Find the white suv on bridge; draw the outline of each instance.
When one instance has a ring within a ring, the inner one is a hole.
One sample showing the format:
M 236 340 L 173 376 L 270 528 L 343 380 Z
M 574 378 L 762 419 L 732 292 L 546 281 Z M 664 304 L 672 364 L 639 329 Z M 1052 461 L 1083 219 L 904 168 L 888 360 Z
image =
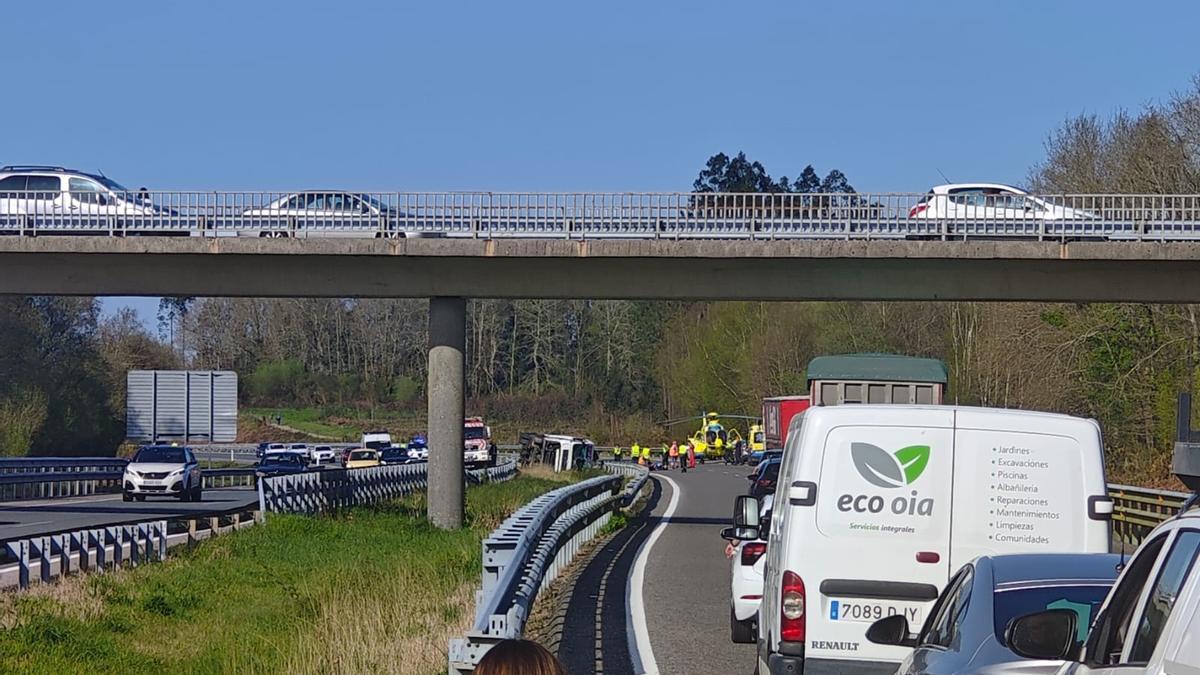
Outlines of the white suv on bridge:
M 140 195 L 105 176 L 56 166 L 10 165 L 0 168 L 0 232 L 19 232 L 23 230 L 49 230 L 57 232 L 93 231 L 126 224 L 112 219 L 123 217 L 145 219 L 170 215 L 168 211 L 151 204 L 148 194 Z

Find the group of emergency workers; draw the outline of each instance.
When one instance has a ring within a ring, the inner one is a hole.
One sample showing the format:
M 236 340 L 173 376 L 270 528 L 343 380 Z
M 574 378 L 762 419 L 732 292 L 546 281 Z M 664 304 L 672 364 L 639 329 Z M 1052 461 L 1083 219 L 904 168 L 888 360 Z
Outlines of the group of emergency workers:
M 685 473 L 689 468 L 696 469 L 696 457 L 694 445 L 689 441 L 682 448 L 673 440 L 669 446 L 663 445 L 660 452 L 659 463 L 654 462 L 651 446 L 643 446 L 635 442 L 627 451 L 617 445 L 612 450 L 614 461 L 621 461 L 627 452 L 628 461 L 635 462 L 654 470 L 680 469 Z

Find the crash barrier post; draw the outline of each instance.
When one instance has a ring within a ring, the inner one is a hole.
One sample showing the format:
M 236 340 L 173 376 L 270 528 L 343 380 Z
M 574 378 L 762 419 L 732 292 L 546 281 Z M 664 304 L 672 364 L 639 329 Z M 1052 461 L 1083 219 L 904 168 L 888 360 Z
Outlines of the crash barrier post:
M 646 480 L 646 468 L 609 463 L 604 466 L 613 475 L 596 477 L 554 490 L 534 499 L 509 517 L 484 540 L 481 588 L 476 594 L 476 615 L 474 624 L 466 636 L 452 640 L 449 647 L 449 674 L 469 673 L 492 646 L 502 640 L 521 637 L 528 617 L 538 593 L 555 579 L 573 559 L 583 545 L 593 538 L 608 521 L 614 509 L 628 502 Z M 623 490 L 622 483 L 626 476 L 632 478 Z

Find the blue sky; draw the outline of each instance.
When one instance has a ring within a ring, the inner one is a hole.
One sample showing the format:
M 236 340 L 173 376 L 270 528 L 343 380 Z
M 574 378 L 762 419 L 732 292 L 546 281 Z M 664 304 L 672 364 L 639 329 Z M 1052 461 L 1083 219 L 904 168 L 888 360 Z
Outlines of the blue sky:
M 67 2 L 51 13 L 40 2 L 5 5 L 4 47 L 9 63 L 2 81 L 0 163 L 55 163 L 100 170 L 128 185 L 164 189 L 283 189 L 333 185 L 375 190 L 686 190 L 709 154 L 744 150 L 775 174 L 794 176 L 810 162 L 822 173 L 836 166 L 862 191 L 923 191 L 941 178 L 1023 183 L 1048 131 L 1071 114 L 1141 108 L 1187 86 L 1200 64 L 1194 41 L 1200 2 L 1161 2 L 1150 11 L 1127 1 L 887 2 L 464 2 L 416 3 L 294 0 L 287 2 Z

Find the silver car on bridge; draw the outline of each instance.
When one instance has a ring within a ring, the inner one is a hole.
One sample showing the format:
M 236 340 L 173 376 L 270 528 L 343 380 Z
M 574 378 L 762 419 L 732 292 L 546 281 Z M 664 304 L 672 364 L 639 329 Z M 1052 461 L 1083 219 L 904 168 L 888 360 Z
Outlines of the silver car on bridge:
M 1122 559 L 1118 554 L 1013 554 L 980 557 L 963 566 L 945 587 L 917 634 L 912 633 L 905 617 L 901 613 L 877 621 L 867 630 L 866 639 L 879 644 L 913 647 L 912 651 L 896 672 L 901 675 L 969 673 L 1055 673 L 1063 662 L 1055 660 L 1027 660 L 1005 647 L 1005 633 L 1012 619 L 1048 609 L 1068 609 L 1078 614 L 1077 626 L 1082 639 L 1120 571 Z

